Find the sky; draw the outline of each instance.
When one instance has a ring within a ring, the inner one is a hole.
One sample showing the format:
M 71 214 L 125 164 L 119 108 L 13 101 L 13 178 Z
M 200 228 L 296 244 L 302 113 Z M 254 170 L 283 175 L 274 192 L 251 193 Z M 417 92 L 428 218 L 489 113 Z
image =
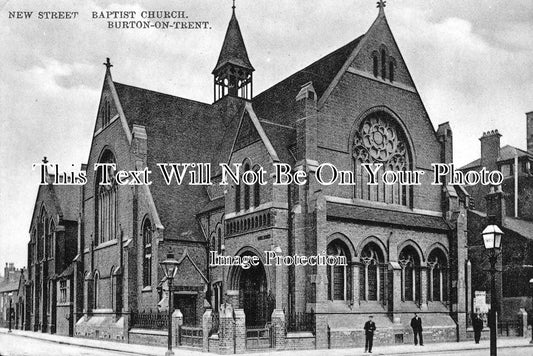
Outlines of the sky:
M 216 63 L 231 13 L 231 0 L 74 1 L 64 0 L 0 0 L 0 227 L 0 266 L 13 261 L 17 267 L 25 266 L 29 227 L 39 182 L 39 173 L 32 170 L 32 164 L 42 161 L 43 156 L 67 169 L 73 164 L 77 167 L 87 160 L 105 71 L 105 57 L 111 57 L 113 79 L 119 82 L 209 103 L 213 100 L 212 71 Z M 484 131 L 498 129 L 502 135 L 502 145 L 509 144 L 526 149 L 526 112 L 533 110 L 533 2 L 529 0 L 388 0 L 385 12 L 392 30 L 434 127 L 449 120 L 454 134 L 454 162 L 460 166 L 479 157 L 479 139 Z M 378 14 L 374 0 L 236 0 L 236 12 L 251 61 L 256 70 L 254 74 L 254 92 L 258 93 L 366 32 Z M 108 29 L 106 20 L 92 18 L 93 11 L 127 11 L 160 10 L 183 10 L 191 21 L 209 21 L 209 28 L 192 30 L 156 29 Z M 38 19 L 38 11 L 78 11 L 77 19 Z M 30 19 L 9 19 L 9 11 L 34 11 Z

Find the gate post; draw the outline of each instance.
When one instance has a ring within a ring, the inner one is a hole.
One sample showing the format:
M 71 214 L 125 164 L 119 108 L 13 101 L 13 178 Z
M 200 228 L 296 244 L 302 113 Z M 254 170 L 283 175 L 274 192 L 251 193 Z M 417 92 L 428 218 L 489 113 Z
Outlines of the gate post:
M 219 313 L 219 354 L 233 354 L 235 351 L 234 329 L 234 325 L 233 308 L 231 304 L 225 303 L 221 305 Z
M 525 310 L 524 308 L 520 308 L 520 312 L 519 310 L 518 314 L 519 322 L 520 320 L 519 327 L 522 329 L 518 331 L 521 332 L 523 338 L 528 338 L 528 327 L 527 323 L 528 319 L 528 314 Z
M 175 309 L 172 315 L 172 331 L 174 335 L 174 341 L 173 345 L 175 346 L 179 346 L 180 344 L 180 333 L 181 329 L 180 328 L 183 323 L 183 316 L 180 310 L 179 309 Z
M 235 317 L 235 353 L 244 353 L 246 350 L 246 329 L 245 314 L 243 309 L 234 309 Z
M 202 351 L 204 352 L 208 352 L 209 350 L 209 335 L 212 328 L 212 310 L 207 308 L 203 315 L 202 322 L 202 330 L 203 342 Z
M 285 348 L 286 332 L 286 324 L 284 311 L 281 309 L 275 309 L 272 314 L 271 318 L 273 327 L 274 344 L 272 346 L 277 350 L 281 350 Z

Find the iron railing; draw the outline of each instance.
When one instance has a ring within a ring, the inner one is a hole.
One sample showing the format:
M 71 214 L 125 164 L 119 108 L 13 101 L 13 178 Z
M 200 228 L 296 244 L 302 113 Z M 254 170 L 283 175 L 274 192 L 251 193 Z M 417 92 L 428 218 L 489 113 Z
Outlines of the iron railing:
M 286 313 L 286 328 L 287 332 L 299 332 L 306 331 L 315 332 L 315 328 L 316 322 L 315 315 L 312 309 L 310 313 Z
M 132 311 L 130 319 L 130 328 L 152 329 L 155 330 L 168 330 L 168 324 L 169 316 L 167 312 L 163 312 L 148 310 L 150 311 Z

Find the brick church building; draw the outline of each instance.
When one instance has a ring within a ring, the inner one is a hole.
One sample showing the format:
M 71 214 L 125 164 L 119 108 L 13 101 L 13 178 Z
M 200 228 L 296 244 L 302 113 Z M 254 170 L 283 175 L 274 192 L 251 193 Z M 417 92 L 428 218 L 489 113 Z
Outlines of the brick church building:
M 391 31 L 380 0 L 378 15 L 366 33 L 257 95 L 253 95 L 253 68 L 234 9 L 214 71 L 214 103 L 208 104 L 119 83 L 112 78 L 111 64 L 108 60 L 86 168 L 87 182 L 80 191 L 79 217 L 71 217 L 79 229 L 75 262 L 65 275 L 73 275 L 74 336 L 130 341 L 131 318 L 140 312 L 154 312 L 171 297 L 183 315 L 183 325 L 200 325 L 206 306 L 216 312 L 230 308 L 244 312 L 246 330 L 272 332 L 268 325 L 284 321 L 287 331 L 309 331 L 306 347 L 326 348 L 356 346 L 364 343 L 363 324 L 370 313 L 378 326 L 376 337 L 379 343 L 411 342 L 409 321 L 416 311 L 424 320 L 426 342 L 454 341 L 466 335 L 467 296 L 465 283 L 466 249 L 466 208 L 469 197 L 461 187 L 431 185 L 432 162 L 452 163 L 452 133 L 448 122 L 434 128 Z M 157 163 L 211 162 L 213 186 L 166 184 Z M 381 163 L 387 171 L 424 170 L 421 185 L 368 185 L 368 177 L 363 168 L 364 163 Z M 264 251 L 273 250 L 283 255 L 335 255 L 347 258 L 345 266 L 267 266 Z M 267 170 L 268 184 L 220 186 L 219 163 L 240 164 L 243 171 Z M 355 175 L 355 185 L 320 185 L 314 176 L 320 163 L 330 163 Z M 211 250 L 229 256 L 258 256 L 261 264 L 252 268 L 209 266 L 208 257 Z M 273 185 L 271 175 L 275 163 L 288 163 L 292 172 L 305 171 L 309 178 L 305 185 Z M 146 167 L 152 171 L 152 185 L 118 185 L 112 175 L 117 170 L 142 170 Z M 180 262 L 173 287 L 169 294 L 159 262 L 171 256 Z M 36 238 L 43 236 L 41 218 L 50 219 L 39 210 L 35 214 Z M 47 318 L 41 307 L 35 307 L 35 317 Z M 32 273 L 42 273 L 38 267 L 30 265 Z M 266 341 L 257 336 L 255 346 Z M 313 316 L 304 323 L 299 316 Z M 94 164 L 115 164 L 96 168 Z

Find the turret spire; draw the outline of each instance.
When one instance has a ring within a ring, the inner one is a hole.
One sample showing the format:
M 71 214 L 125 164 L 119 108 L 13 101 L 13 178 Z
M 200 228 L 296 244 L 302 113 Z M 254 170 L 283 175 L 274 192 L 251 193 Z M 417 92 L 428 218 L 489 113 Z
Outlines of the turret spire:
M 241 97 L 247 99 L 251 99 L 252 95 L 252 73 L 254 69 L 249 59 L 240 28 L 235 12 L 235 0 L 233 0 L 232 14 L 216 66 L 212 73 L 215 77 L 215 101 L 216 101 L 227 95 Z

